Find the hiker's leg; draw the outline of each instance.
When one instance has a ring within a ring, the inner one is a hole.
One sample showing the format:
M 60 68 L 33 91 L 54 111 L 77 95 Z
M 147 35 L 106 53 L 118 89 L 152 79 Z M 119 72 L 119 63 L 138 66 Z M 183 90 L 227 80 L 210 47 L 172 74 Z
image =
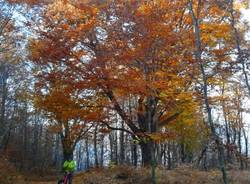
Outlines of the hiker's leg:
M 72 184 L 73 175 L 74 174 L 70 173 L 68 175 L 68 184 Z
M 58 181 L 58 184 L 63 184 L 64 182 L 62 179 Z

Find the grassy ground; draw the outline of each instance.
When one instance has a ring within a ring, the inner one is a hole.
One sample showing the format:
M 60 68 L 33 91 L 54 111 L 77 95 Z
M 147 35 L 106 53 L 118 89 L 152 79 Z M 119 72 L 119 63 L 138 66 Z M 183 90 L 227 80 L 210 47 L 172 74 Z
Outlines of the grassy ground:
M 0 184 L 13 184 L 17 183 L 18 184 L 25 184 L 24 177 L 16 171 L 16 170 L 13 165 L 8 162 L 6 158 L 0 157 Z
M 128 167 L 115 167 L 117 168 L 102 170 L 93 170 L 86 173 L 82 173 L 75 177 L 76 184 L 151 184 L 151 178 L 150 169 L 136 169 Z M 157 169 L 157 183 L 160 184 L 222 184 L 221 173 L 218 171 L 211 171 L 207 172 L 195 170 L 190 168 L 181 168 L 169 171 L 164 169 Z M 250 183 L 250 171 L 229 171 L 229 176 L 230 184 L 246 184 Z
M 124 166 L 117 166 L 117 167 L 106 169 L 92 169 L 85 172 L 77 173 L 74 178 L 74 184 L 151 184 L 151 176 L 150 169 L 140 168 L 136 168 Z M 160 184 L 222 184 L 221 173 L 218 171 L 212 171 L 206 172 L 197 170 L 187 167 L 184 167 L 173 170 L 157 169 L 157 183 Z M 56 184 L 59 176 L 38 177 L 34 176 L 28 178 L 28 179 L 18 173 L 12 165 L 7 162 L 7 160 L 1 159 L 0 166 L 0 184 Z M 230 170 L 232 171 L 228 171 L 230 184 L 246 184 L 250 183 L 250 171 Z

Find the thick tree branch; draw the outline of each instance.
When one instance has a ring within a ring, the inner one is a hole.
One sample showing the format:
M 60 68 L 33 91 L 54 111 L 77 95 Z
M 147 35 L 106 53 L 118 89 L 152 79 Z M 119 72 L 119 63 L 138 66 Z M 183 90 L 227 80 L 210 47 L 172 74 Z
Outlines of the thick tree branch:
M 171 122 L 172 121 L 176 119 L 181 113 L 182 112 L 176 112 L 176 113 L 165 119 L 159 122 L 158 126 L 161 127 L 165 126 Z

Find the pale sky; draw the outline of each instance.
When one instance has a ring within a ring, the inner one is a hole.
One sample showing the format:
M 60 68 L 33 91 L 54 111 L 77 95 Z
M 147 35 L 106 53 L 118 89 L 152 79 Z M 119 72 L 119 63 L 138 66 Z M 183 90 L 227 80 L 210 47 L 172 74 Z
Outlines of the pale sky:
M 243 18 L 243 20 L 247 20 L 250 24 L 250 9 L 243 9 L 242 11 L 244 15 Z
M 246 20 L 249 24 L 250 26 L 250 9 L 243 9 L 241 10 L 243 14 L 242 20 L 243 19 L 245 22 Z M 250 29 L 246 35 L 246 39 L 250 41 Z

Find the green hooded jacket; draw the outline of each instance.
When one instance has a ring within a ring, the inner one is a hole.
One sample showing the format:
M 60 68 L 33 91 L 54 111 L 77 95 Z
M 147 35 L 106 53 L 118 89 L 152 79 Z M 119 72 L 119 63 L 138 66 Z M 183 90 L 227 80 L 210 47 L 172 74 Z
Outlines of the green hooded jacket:
M 74 160 L 66 160 L 63 165 L 63 170 L 65 171 L 72 172 L 76 170 L 76 164 Z

